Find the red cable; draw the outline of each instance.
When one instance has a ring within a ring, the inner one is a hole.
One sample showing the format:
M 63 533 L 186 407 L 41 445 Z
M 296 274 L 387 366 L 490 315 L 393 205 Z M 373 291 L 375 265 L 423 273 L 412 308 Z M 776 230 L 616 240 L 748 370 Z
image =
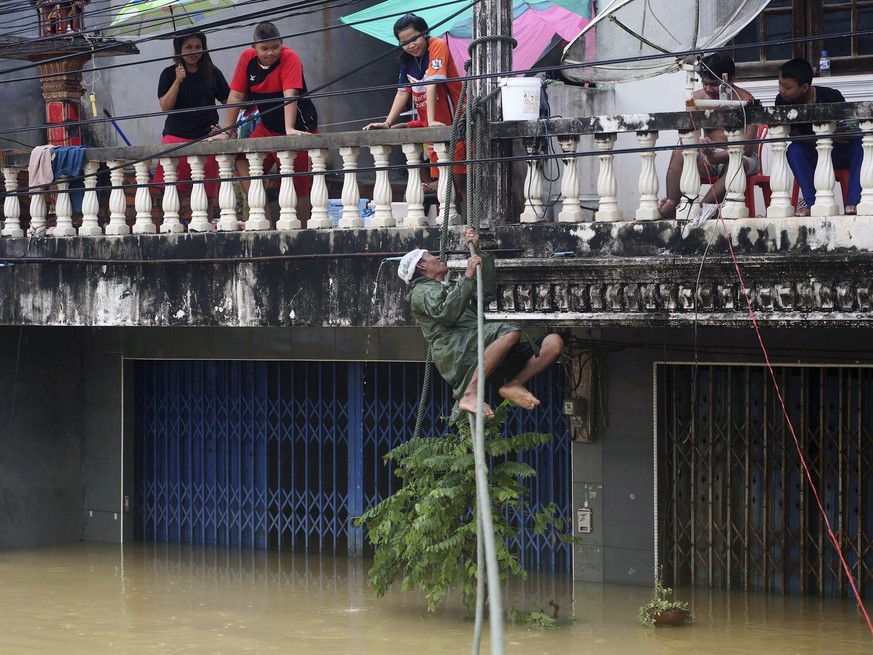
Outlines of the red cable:
M 748 312 L 751 320 L 785 420 L 791 434 L 805 474 L 815 499 L 817 505 L 826 525 L 828 534 L 833 543 L 856 599 L 860 612 L 865 619 L 871 634 L 873 634 L 873 623 L 863 603 L 851 570 L 843 555 L 842 550 L 833 531 L 829 520 L 810 472 L 793 425 L 787 411 L 783 397 L 765 345 L 758 324 L 749 293 L 744 281 L 732 244 L 732 240 L 723 216 L 721 201 L 716 202 L 718 215 L 725 233 L 732 261 L 747 304 Z M 707 172 L 711 185 L 713 181 L 707 164 Z M 692 113 L 692 126 L 697 130 Z

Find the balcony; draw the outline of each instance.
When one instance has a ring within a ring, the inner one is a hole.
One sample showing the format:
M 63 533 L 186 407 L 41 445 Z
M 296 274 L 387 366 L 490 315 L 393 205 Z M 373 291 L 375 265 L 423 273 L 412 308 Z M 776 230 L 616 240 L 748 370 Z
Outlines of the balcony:
M 833 189 L 834 172 L 829 155 L 837 120 L 858 118 L 863 133 L 873 132 L 873 102 L 788 108 L 758 107 L 693 112 L 600 116 L 491 124 L 490 138 L 511 145 L 520 171 L 511 184 L 521 196 L 517 203 L 492 201 L 487 244 L 501 252 L 500 294 L 490 316 L 522 321 L 578 325 L 743 324 L 749 321 L 743 284 L 761 321 L 775 325 L 868 323 L 872 280 L 868 256 L 873 244 L 873 136 L 863 136 L 862 195 L 857 216 L 842 216 Z M 3 167 L 6 189 L 0 260 L 16 267 L 5 273 L 16 293 L 0 307 L 0 324 L 120 325 L 389 326 L 410 324 L 405 307 L 397 307 L 397 280 L 383 272 L 382 259 L 420 244 L 437 250 L 438 236 L 428 223 L 419 171 L 423 144 L 433 142 L 441 161 L 449 162 L 448 127 L 201 143 L 164 154 L 164 146 L 88 149 L 81 215 L 75 222 L 67 182 L 56 184 L 53 216 L 48 215 L 47 195 L 19 188 L 19 174 L 27 167 L 27 154 L 7 152 Z M 689 231 L 686 219 L 697 214 L 696 202 L 684 202 L 674 221 L 662 220 L 656 206 L 664 175 L 656 169 L 657 152 L 683 148 L 682 193 L 690 199 L 700 196 L 700 178 L 696 168 L 696 130 L 724 126 L 730 158 L 722 217 Z M 793 218 L 792 179 L 784 153 L 790 124 L 814 122 L 818 138 L 817 199 L 809 219 Z M 749 217 L 745 201 L 745 176 L 739 175 L 746 123 L 769 126 L 771 200 L 764 217 Z M 267 220 L 264 180 L 254 176 L 247 194 L 248 218 L 239 216 L 233 174 L 233 160 L 241 153 L 257 171 L 264 152 L 278 151 L 282 167 L 276 212 Z M 195 182 L 190 197 L 190 221 L 181 221 L 179 195 L 170 183 L 159 197 L 149 189 L 149 163 L 160 156 L 169 183 L 178 157 L 187 156 Z M 312 164 L 312 215 L 304 230 L 298 218 L 291 166 L 297 149 L 308 149 Z M 202 181 L 206 155 L 216 155 L 220 169 L 219 218 L 211 222 Z M 561 197 L 549 214 L 543 172 L 548 139 L 554 139 Z M 340 176 L 341 215 L 335 228 L 330 216 L 329 178 Z M 596 183 L 597 206 L 593 216 L 580 201 L 586 172 Z M 398 175 L 405 178 L 406 215 L 401 221 L 392 214 Z M 371 187 L 374 212 L 365 226 L 358 209 L 363 186 Z M 640 172 L 635 188 L 622 188 L 618 170 Z M 110 168 L 109 185 L 98 190 L 97 166 L 104 163 Z M 437 193 L 441 208 L 450 206 L 444 176 Z M 731 248 L 745 276 L 742 285 L 734 271 Z M 462 253 L 458 230 L 453 230 L 450 246 Z M 124 171 L 132 164 L 136 183 L 126 185 Z M 454 208 L 449 209 L 452 226 L 464 222 Z M 635 145 L 615 148 L 618 137 Z M 636 195 L 635 208 L 622 209 Z M 332 155 L 341 166 L 327 167 Z

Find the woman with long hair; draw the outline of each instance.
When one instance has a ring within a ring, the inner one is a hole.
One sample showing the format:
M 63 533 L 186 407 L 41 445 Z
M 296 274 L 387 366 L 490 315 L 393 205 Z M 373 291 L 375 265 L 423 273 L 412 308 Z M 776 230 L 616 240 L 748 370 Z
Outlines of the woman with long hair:
M 161 110 L 167 112 L 180 109 L 196 109 L 196 111 L 169 114 L 166 118 L 163 134 L 162 144 L 178 144 L 205 138 L 220 131 L 218 111 L 215 107 L 216 103 L 225 104 L 229 94 L 229 86 L 222 72 L 214 65 L 208 52 L 206 36 L 201 31 L 178 35 L 173 39 L 174 63 L 163 70 L 159 79 L 158 94 Z M 177 180 L 182 181 L 191 181 L 191 170 L 186 158 L 179 158 L 177 168 Z M 204 183 L 209 203 L 208 213 L 211 220 L 213 200 L 218 196 L 218 181 Z M 205 163 L 205 179 L 216 179 L 218 175 L 218 163 L 211 155 Z M 163 182 L 163 168 L 158 164 L 154 179 L 158 184 Z M 190 190 L 190 185 L 177 185 L 178 192 L 187 194 Z

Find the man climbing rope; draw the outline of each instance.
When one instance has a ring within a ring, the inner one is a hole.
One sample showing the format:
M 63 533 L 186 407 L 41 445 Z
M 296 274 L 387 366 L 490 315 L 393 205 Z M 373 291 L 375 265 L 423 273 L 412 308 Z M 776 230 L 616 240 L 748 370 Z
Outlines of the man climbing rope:
M 496 272 L 492 254 L 479 252 L 479 237 L 475 230 L 469 229 L 464 232 L 466 244 L 472 244 L 476 254 L 469 258 L 464 275 L 452 283 L 447 282 L 448 266 L 423 248 L 412 250 L 401 259 L 397 274 L 410 286 L 406 298 L 410 302 L 413 314 L 432 350 L 433 361 L 441 375 L 453 387 L 453 395 L 462 411 L 476 413 L 477 389 L 480 378 L 477 362 L 476 268 L 481 266 L 484 302 L 487 306 L 496 296 Z M 498 390 L 500 396 L 530 411 L 541 403 L 524 385 L 529 380 L 553 364 L 561 354 L 564 344 L 561 335 L 551 333 L 532 342 L 517 326 L 506 322 L 485 323 L 484 379 L 502 383 Z M 493 411 L 486 403 L 484 410 L 486 416 L 493 416 Z

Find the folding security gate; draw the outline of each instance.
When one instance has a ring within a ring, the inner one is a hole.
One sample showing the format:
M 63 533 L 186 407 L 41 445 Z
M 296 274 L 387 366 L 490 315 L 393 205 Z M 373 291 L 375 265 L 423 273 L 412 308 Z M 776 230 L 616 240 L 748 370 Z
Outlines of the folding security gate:
M 352 525 L 353 518 L 394 491 L 398 483 L 383 460 L 384 454 L 412 436 L 424 369 L 423 363 L 399 363 L 186 361 L 139 361 L 135 363 L 136 418 L 135 423 L 137 540 L 226 545 L 306 552 L 363 553 L 363 533 Z M 555 501 L 562 515 L 570 514 L 570 446 L 557 385 L 558 372 L 541 376 L 532 389 L 544 402 L 536 412 L 515 411 L 505 428 L 510 433 L 541 431 L 556 435 L 553 443 L 528 454 L 527 460 L 539 473 L 529 481 L 529 507 L 539 509 Z M 571 547 L 533 535 L 529 517 L 509 517 L 521 530 L 512 545 L 527 569 L 570 571 Z M 438 434 L 451 407 L 450 390 L 435 376 L 422 434 Z
M 786 408 L 797 435 L 801 459 L 766 368 L 757 366 L 694 365 L 661 365 L 658 378 L 659 551 L 666 579 L 675 584 L 828 596 L 852 596 L 845 572 L 814 497 L 814 485 L 844 556 L 864 598 L 873 598 L 873 369 L 858 367 L 777 367 L 776 374 Z M 812 486 L 803 471 L 803 460 L 811 473 Z

